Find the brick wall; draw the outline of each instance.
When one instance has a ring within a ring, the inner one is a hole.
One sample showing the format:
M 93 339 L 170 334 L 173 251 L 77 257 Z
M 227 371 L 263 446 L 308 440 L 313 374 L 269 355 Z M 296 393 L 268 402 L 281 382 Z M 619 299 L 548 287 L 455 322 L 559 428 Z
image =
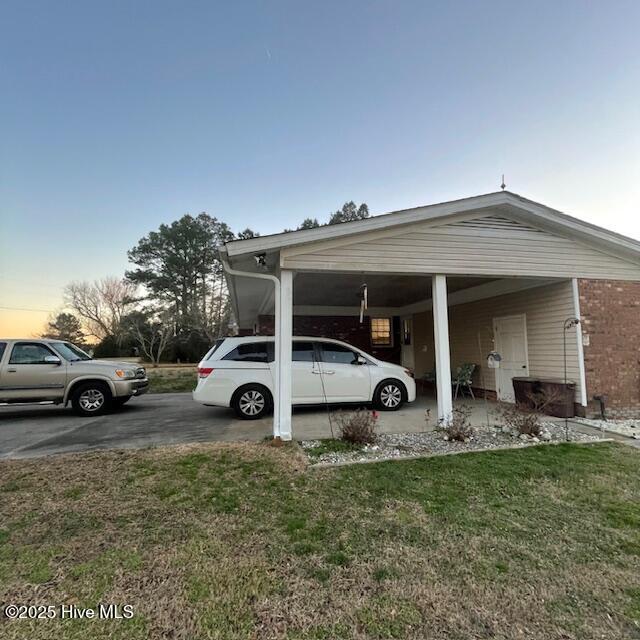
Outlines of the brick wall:
M 294 316 L 293 329 L 294 335 L 333 338 L 349 343 L 382 360 L 399 364 L 401 350 L 400 339 L 399 318 L 394 318 L 393 324 L 394 332 L 393 347 L 375 348 L 371 346 L 369 318 L 365 318 L 361 325 L 358 317 L 348 316 Z M 274 335 L 274 316 L 259 316 L 259 333 L 263 335 Z
M 581 310 L 586 380 L 590 415 L 598 412 L 597 403 L 593 403 L 593 396 L 604 394 L 608 395 L 607 412 L 611 417 L 640 417 L 640 282 L 580 279 L 579 284 L 580 312 Z

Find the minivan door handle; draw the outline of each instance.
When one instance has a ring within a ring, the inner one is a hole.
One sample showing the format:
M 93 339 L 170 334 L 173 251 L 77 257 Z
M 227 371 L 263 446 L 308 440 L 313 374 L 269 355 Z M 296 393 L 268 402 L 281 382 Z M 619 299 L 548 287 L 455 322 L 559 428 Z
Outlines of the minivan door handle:
M 8 372 L 10 373 L 17 372 L 17 369 L 15 368 L 8 368 L 7 371 Z

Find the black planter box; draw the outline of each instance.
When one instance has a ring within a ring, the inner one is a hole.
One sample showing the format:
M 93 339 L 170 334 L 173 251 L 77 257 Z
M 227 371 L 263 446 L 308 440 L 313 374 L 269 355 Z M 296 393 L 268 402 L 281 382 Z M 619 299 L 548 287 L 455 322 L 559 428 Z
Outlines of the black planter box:
M 528 377 L 514 377 L 513 383 L 516 405 L 533 410 L 534 406 L 530 396 L 541 393 L 556 398 L 556 401 L 546 407 L 546 414 L 556 417 L 570 418 L 575 416 L 575 410 L 574 403 L 576 384 L 570 381 L 565 382 L 559 379 Z

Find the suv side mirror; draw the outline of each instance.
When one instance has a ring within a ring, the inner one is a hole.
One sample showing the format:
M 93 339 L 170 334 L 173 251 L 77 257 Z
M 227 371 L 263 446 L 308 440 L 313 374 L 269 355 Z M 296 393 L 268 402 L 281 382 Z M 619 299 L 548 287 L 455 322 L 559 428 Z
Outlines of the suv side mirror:
M 44 363 L 49 364 L 61 365 L 61 361 L 59 357 L 52 355 L 48 355 L 50 356 L 45 356 L 44 361 Z

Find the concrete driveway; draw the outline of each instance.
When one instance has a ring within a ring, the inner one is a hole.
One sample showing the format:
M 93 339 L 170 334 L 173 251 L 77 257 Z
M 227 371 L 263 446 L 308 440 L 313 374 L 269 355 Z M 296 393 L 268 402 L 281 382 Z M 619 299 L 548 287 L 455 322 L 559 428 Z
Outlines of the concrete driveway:
M 238 420 L 230 409 L 207 407 L 194 403 L 189 392 L 166 394 L 152 394 L 133 399 L 117 412 L 94 418 L 82 418 L 74 415 L 70 409 L 49 405 L 0 406 L 0 458 L 25 458 L 102 449 L 135 448 L 199 442 L 260 440 L 272 434 L 272 417 L 255 421 Z M 380 433 L 419 432 L 435 428 L 436 402 L 432 397 L 419 396 L 415 402 L 396 412 L 380 412 L 377 429 Z M 293 437 L 299 440 L 338 436 L 336 424 L 330 425 L 326 407 L 294 408 L 293 423 Z M 471 421 L 475 426 L 486 424 L 487 412 L 494 409 L 493 403 L 485 404 L 482 400 L 470 401 L 466 399 L 462 403 L 471 409 Z M 573 423 L 573 427 L 585 432 L 597 434 L 597 429 Z M 606 435 L 639 447 L 640 441 L 633 441 L 615 434 Z M 430 410 L 430 420 L 425 422 L 425 413 Z
M 183 443 L 220 441 L 259 440 L 272 434 L 272 418 L 250 421 L 237 420 L 231 409 L 207 407 L 194 403 L 189 392 L 188 393 L 152 394 L 133 399 L 117 412 L 94 418 L 83 418 L 74 415 L 69 408 L 47 405 L 0 406 L 0 458 L 22 458 L 109 448 L 134 448 Z M 379 431 L 388 433 L 424 431 L 427 427 L 424 417 L 426 408 L 434 409 L 434 400 L 420 397 L 416 402 L 405 406 L 398 412 L 380 413 Z M 332 436 L 326 408 L 294 408 L 293 430 L 295 439 L 308 439 Z

